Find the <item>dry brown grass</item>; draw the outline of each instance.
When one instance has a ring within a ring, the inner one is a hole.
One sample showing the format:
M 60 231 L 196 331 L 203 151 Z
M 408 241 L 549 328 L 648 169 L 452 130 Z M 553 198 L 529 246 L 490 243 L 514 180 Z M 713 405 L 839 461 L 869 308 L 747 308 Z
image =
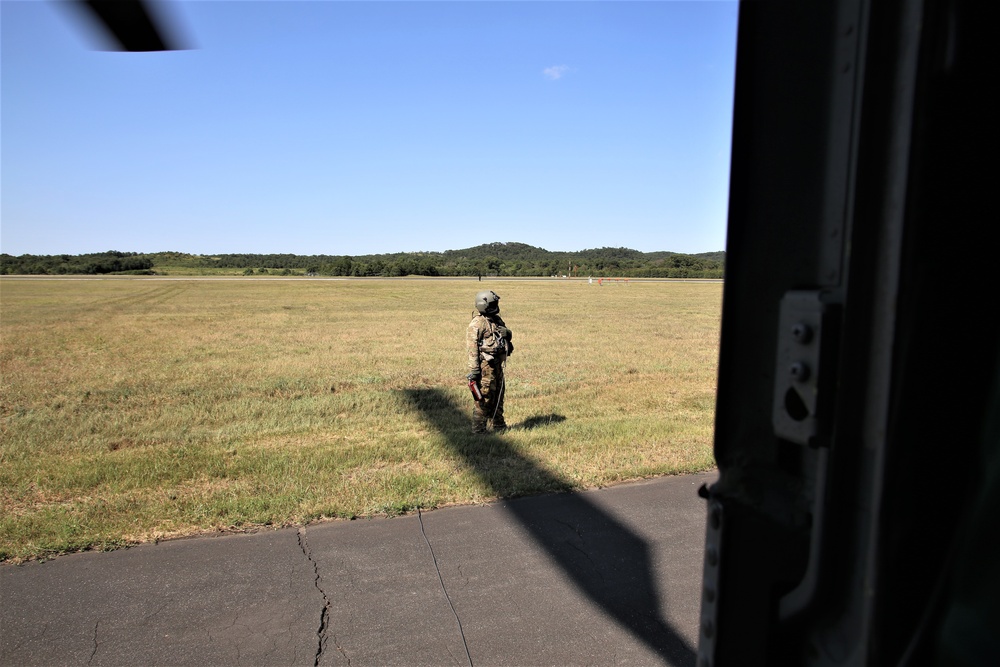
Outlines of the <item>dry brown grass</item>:
M 638 477 L 711 468 L 711 447 L 722 284 L 643 282 L 597 286 L 582 281 L 358 280 L 26 280 L 3 278 L 0 282 L 0 557 L 18 559 L 81 548 L 98 548 L 206 530 L 386 513 L 571 487 L 603 485 Z M 481 456 L 466 433 L 470 403 L 464 383 L 464 336 L 476 291 L 488 288 L 501 293 L 504 318 L 515 332 L 516 351 L 508 364 L 507 422 L 523 426 L 482 444 L 492 450 Z

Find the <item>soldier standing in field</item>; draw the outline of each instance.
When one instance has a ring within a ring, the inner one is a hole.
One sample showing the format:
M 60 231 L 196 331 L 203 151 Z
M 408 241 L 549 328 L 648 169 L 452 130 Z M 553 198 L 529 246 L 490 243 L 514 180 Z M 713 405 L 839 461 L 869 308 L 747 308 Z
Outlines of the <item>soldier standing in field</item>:
M 484 433 L 490 421 L 494 430 L 505 430 L 504 407 L 505 380 L 503 372 L 507 356 L 513 353 L 512 334 L 499 315 L 499 297 L 494 291 L 481 291 L 476 296 L 476 311 L 467 329 L 466 340 L 468 355 L 468 379 L 478 385 L 482 398 L 474 402 L 472 426 L 473 433 Z

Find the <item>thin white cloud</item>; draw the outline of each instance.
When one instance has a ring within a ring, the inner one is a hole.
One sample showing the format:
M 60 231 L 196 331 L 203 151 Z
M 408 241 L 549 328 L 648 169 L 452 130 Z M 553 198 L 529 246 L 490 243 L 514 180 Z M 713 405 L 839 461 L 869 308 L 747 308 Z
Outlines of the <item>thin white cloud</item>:
M 545 68 L 543 71 L 543 75 L 550 80 L 557 80 L 563 77 L 570 69 L 567 65 L 556 65 Z

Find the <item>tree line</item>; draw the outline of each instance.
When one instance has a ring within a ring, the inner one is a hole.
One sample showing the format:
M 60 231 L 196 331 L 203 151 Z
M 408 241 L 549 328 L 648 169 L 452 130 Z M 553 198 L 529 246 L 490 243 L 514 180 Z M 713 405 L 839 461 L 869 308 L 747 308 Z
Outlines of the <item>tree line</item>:
M 245 254 L 195 255 L 177 252 L 143 253 L 111 251 L 84 255 L 20 255 L 0 254 L 0 275 L 18 274 L 51 275 L 74 274 L 163 274 L 164 267 L 191 269 L 241 269 L 245 275 L 265 274 L 373 277 L 418 276 L 503 276 L 526 277 L 554 276 L 599 277 L 723 278 L 726 252 L 687 254 L 662 251 L 646 253 L 626 248 L 601 248 L 569 252 L 553 252 L 525 244 L 496 242 L 460 250 L 351 256 L 343 255 Z
M 23 255 L 16 257 L 6 254 L 0 254 L 0 275 L 17 274 L 40 275 L 82 275 L 105 274 L 152 274 L 155 263 L 151 256 L 132 252 L 109 251 L 102 253 L 95 253 L 79 255 L 69 255 L 65 254 L 48 256 L 38 255 Z

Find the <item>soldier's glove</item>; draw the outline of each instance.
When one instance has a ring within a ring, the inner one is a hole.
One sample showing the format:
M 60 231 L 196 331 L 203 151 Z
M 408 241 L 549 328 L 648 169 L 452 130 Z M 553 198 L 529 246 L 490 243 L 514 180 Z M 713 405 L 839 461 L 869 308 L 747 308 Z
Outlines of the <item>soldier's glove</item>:
M 512 337 L 512 333 L 509 329 L 504 326 L 498 326 L 497 331 L 502 338 L 509 341 Z
M 482 372 L 479 368 L 467 374 L 466 378 L 471 381 L 480 382 L 482 374 Z

